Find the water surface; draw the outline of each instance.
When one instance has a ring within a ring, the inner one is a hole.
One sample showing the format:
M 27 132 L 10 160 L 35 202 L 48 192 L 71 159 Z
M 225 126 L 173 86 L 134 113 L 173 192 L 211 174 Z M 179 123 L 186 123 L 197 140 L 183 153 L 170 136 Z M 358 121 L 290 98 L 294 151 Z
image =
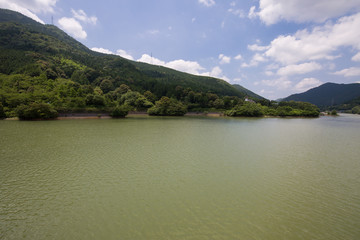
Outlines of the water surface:
M 243 118 L 208 118 L 186 117 L 171 118 L 151 117 L 136 117 L 121 119 L 68 120 L 54 121 L 0 121 L 0 239 L 277 239 L 360 239 L 360 116 L 343 115 L 339 117 L 322 117 L 317 119 Z

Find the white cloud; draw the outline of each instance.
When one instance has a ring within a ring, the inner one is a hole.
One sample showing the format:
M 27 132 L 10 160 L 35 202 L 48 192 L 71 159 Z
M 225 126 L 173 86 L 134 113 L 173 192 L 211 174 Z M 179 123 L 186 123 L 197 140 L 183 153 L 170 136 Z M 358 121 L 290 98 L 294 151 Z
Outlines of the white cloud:
M 247 46 L 249 50 L 254 51 L 264 51 L 270 47 L 268 46 L 260 46 L 256 44 L 252 44 L 254 45 L 249 45 Z
M 241 9 L 235 9 L 232 8 L 228 9 L 228 12 L 232 13 L 232 14 L 241 18 L 244 18 L 245 16 L 245 14 L 243 10 Z
M 157 29 L 151 29 L 153 30 L 148 30 L 147 33 L 151 35 L 156 35 L 160 33 L 161 32 Z
M 273 76 L 274 74 L 274 72 L 270 71 L 265 71 L 265 75 L 269 76 Z
M 61 30 L 62 29 L 72 36 L 78 39 L 86 39 L 87 35 L 87 34 L 83 29 L 81 25 L 77 20 L 73 18 L 68 18 L 64 17 L 60 19 L 59 18 L 58 22 L 60 26 Z
M 158 65 L 174 69 L 180 71 L 186 72 L 191 74 L 200 75 L 200 71 L 204 70 L 204 69 L 199 63 L 192 61 L 186 61 L 181 59 L 172 61 L 166 63 L 166 62 L 156 58 L 152 57 L 151 56 L 147 54 L 143 54 L 141 58 L 136 61 L 157 65 Z
M 215 1 L 213 0 L 198 0 L 199 3 L 205 5 L 206 7 L 210 7 L 214 5 L 215 5 Z
M 44 24 L 44 20 L 43 22 L 35 13 L 49 13 L 47 12 L 53 13 L 57 0 L 0 0 L 0 8 L 10 9 L 11 10 L 19 12 L 31 18 L 36 21 L 41 23 Z
M 2 8 L 9 8 L 7 7 L 5 6 L 11 6 L 19 8 L 26 9 L 34 13 L 49 13 L 47 12 L 53 13 L 54 11 L 53 7 L 54 8 L 58 0 L 0 0 L 0 7 Z M 19 11 L 11 8 L 8 9 L 11 9 L 17 11 Z
M 332 18 L 341 16 L 348 13 L 353 13 L 360 9 L 360 4 L 359 0 L 348 0 L 344 1 L 334 0 L 290 0 L 260 0 L 259 7 L 260 11 L 256 13 L 265 24 L 269 25 L 274 24 L 282 20 L 298 22 L 323 22 L 327 20 Z
M 229 64 L 231 61 L 231 57 L 225 56 L 224 54 L 220 54 L 218 58 L 219 58 L 220 62 L 220 64 Z
M 272 58 L 276 61 L 285 64 L 293 64 L 304 61 L 325 59 L 330 60 L 337 58 L 338 56 L 333 55 L 339 47 L 349 46 L 360 50 L 360 30 L 360 13 L 358 13 L 353 15 L 340 18 L 334 25 L 329 23 L 322 26 L 316 27 L 310 32 L 306 29 L 297 32 L 293 35 L 288 35 L 286 36 L 282 35 L 273 40 L 268 47 L 268 49 L 265 53 L 265 56 Z
M 240 66 L 244 68 L 248 67 L 252 67 L 257 66 L 260 62 L 264 62 L 268 60 L 261 54 L 257 53 L 252 57 L 252 59 L 248 65 L 248 63 L 244 63 Z
M 73 15 L 74 18 L 78 20 L 83 22 L 88 23 L 95 25 L 96 25 L 97 21 L 97 17 L 93 16 L 89 17 L 87 15 L 84 11 L 80 9 L 77 11 L 76 11 L 73 9 L 71 9 L 71 11 Z
M 165 62 L 160 60 L 160 59 L 155 58 L 150 56 L 151 55 L 145 54 L 143 54 L 140 59 L 139 59 L 136 61 L 143 62 L 156 65 L 165 66 Z
M 280 78 L 271 80 L 263 80 L 262 79 L 261 84 L 266 86 L 275 87 L 282 90 L 284 89 L 288 89 L 291 85 L 292 83 L 287 78 L 283 77 Z
M 113 52 L 107 49 L 94 47 L 92 48 L 91 49 L 91 50 L 102 53 L 107 54 L 115 54 Z
M 99 47 L 101 48 L 93 47 L 95 48 L 91 48 L 91 50 L 102 53 L 106 54 L 110 54 L 117 55 L 130 60 L 134 60 L 134 58 L 124 50 L 120 49 L 117 50 L 116 53 L 115 53 L 108 49 L 103 48 Z
M 242 56 L 243 55 L 239 54 L 233 58 L 236 60 L 242 60 Z
M 355 61 L 360 62 L 360 52 L 358 53 L 352 57 L 352 61 Z
M 253 19 L 257 17 L 257 13 L 255 11 L 256 7 L 254 6 L 252 6 L 249 10 L 248 17 L 249 19 Z
M 358 67 L 349 67 L 351 68 L 347 68 L 333 73 L 336 75 L 344 75 L 342 76 L 347 77 L 360 76 L 360 68 Z
M 187 61 L 180 59 L 181 60 L 177 60 L 171 61 L 165 64 L 166 67 L 178 70 L 179 71 L 185 72 L 198 75 L 200 73 L 198 72 L 204 69 L 204 68 L 200 66 L 200 64 L 194 61 Z
M 322 69 L 322 66 L 319 64 L 315 62 L 308 62 L 310 63 L 306 63 L 295 65 L 289 65 L 278 69 L 277 74 L 283 76 L 288 76 L 292 75 L 303 74 L 308 73 L 313 71 Z
M 214 67 L 210 72 L 204 72 L 205 68 L 202 67 L 198 62 L 194 61 L 186 61 L 181 59 L 168 62 L 163 61 L 159 59 L 152 57 L 151 56 L 147 54 L 143 54 L 141 58 L 136 61 L 142 62 L 149 63 L 149 64 L 158 65 L 184 72 L 196 75 L 207 76 L 222 79 L 226 81 L 230 82 L 229 78 L 223 75 L 223 73 L 222 69 L 218 66 Z
M 230 79 L 227 77 L 223 75 L 223 73 L 222 69 L 218 66 L 214 67 L 210 72 L 206 72 L 199 75 L 214 77 L 215 78 L 217 78 L 222 79 L 228 82 L 230 82 Z
M 134 60 L 134 58 L 124 50 L 120 49 L 119 48 L 116 52 L 116 55 L 118 55 L 122 57 L 130 60 Z
M 317 87 L 323 84 L 324 83 L 315 78 L 305 78 L 295 85 L 294 90 L 300 92 L 304 92 L 312 88 Z
M 20 5 L 15 2 L 11 2 L 4 0 L 0 0 L 0 8 L 8 9 L 21 13 L 26 16 L 33 19 L 34 20 L 40 23 L 45 24 L 45 22 L 41 20 L 38 16 L 26 8 Z

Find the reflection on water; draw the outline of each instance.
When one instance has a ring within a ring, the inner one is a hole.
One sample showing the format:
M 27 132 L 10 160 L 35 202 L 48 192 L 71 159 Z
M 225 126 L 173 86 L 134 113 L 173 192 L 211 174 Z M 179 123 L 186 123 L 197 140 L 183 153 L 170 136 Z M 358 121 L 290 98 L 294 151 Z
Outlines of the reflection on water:
M 201 118 L 191 117 L 175 118 L 137 117 L 121 119 L 69 120 L 38 122 L 0 121 L 0 239 L 325 239 L 359 239 L 360 232 L 360 116 L 344 115 L 340 117 L 322 117 L 318 119 L 291 119 Z

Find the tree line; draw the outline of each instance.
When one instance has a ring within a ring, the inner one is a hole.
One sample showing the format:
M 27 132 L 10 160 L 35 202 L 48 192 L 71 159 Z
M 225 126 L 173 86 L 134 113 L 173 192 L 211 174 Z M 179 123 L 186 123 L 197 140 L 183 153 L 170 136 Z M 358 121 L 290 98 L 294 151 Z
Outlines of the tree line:
M 256 117 L 265 115 L 276 116 L 298 116 L 315 117 L 319 115 L 318 107 L 308 103 L 294 102 L 282 102 L 278 103 L 273 101 L 242 98 L 237 96 L 222 96 L 209 92 L 198 92 L 188 87 L 184 87 L 179 85 L 174 88 L 170 95 L 158 96 L 149 90 L 140 92 L 132 89 L 127 84 L 121 84 L 116 87 L 112 79 L 99 77 L 93 80 L 98 84 L 82 84 L 74 80 L 79 77 L 73 75 L 72 79 L 58 78 L 53 79 L 48 77 L 45 71 L 36 76 L 31 76 L 23 74 L 14 74 L 10 75 L 0 74 L 0 117 L 18 117 L 22 119 L 49 119 L 56 118 L 58 113 L 90 112 L 88 113 L 106 112 L 115 117 L 125 117 L 129 111 L 139 111 L 146 112 L 151 115 L 172 116 L 180 116 L 185 114 L 189 111 L 196 112 L 222 112 L 229 116 L 245 116 Z

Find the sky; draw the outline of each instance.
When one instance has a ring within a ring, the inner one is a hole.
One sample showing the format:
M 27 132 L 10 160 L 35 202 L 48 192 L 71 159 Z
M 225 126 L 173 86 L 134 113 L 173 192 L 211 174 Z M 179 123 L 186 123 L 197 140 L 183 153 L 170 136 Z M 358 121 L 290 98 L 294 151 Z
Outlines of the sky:
M 344 83 L 360 83 L 360 0 L 178 0 L 104 0 L 100 1 L 76 0 L 0 0 L 0 8 L 6 8 L 20 12 L 43 24 L 54 24 L 92 50 L 121 56 L 136 61 L 140 61 L 164 66 L 193 74 L 220 78 L 232 84 L 239 84 L 260 95 L 272 100 L 283 98 L 295 93 L 299 93 L 327 82 Z

